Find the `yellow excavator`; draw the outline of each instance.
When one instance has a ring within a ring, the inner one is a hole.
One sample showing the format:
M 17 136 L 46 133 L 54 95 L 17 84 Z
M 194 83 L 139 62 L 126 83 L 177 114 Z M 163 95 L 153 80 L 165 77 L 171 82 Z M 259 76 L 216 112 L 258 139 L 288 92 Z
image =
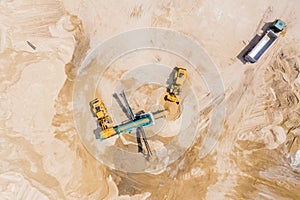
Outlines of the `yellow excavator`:
M 180 102 L 180 100 L 178 96 L 180 96 L 182 91 L 182 86 L 187 76 L 186 73 L 187 70 L 181 66 L 175 67 L 176 71 L 174 75 L 173 81 L 167 92 L 169 93 L 165 96 L 165 100 L 166 100 L 177 103 L 178 105 Z
M 93 112 L 97 118 L 98 122 L 102 129 L 103 130 L 107 129 L 110 123 L 111 125 L 112 121 L 112 120 L 109 115 L 108 116 L 104 103 L 99 99 L 97 98 L 90 102 L 90 103 L 92 107 L 93 111 Z
M 147 151 L 147 155 L 149 158 L 152 154 L 150 147 L 147 141 L 146 134 L 143 128 L 144 127 L 150 126 L 154 124 L 154 118 L 152 113 L 150 112 L 147 113 L 141 112 L 138 114 L 134 114 L 129 104 L 125 95 L 124 91 L 120 94 L 124 100 L 126 108 L 126 114 L 130 116 L 129 121 L 116 126 L 112 126 L 112 120 L 108 115 L 104 104 L 101 100 L 97 98 L 90 102 L 91 107 L 94 114 L 97 118 L 98 122 L 102 129 L 99 133 L 99 137 L 100 141 L 112 137 L 116 135 L 120 135 L 124 133 L 130 133 L 133 129 L 137 129 L 137 140 L 139 152 L 143 152 L 141 139 L 142 137 Z

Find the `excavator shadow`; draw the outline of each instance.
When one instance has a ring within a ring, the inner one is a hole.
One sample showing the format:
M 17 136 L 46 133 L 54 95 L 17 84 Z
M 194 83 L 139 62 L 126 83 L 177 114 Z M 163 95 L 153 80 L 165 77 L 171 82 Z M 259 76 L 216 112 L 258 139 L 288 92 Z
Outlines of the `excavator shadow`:
M 97 117 L 95 113 L 93 111 L 93 107 L 92 102 L 89 102 L 90 108 L 90 112 L 91 112 L 93 117 Z M 97 122 L 97 124 L 98 124 L 98 123 Z
M 177 67 L 176 67 L 172 69 L 171 73 L 170 73 L 168 78 L 166 82 L 167 88 L 167 92 L 169 92 L 170 88 L 172 85 L 173 83 L 174 85 L 174 77 L 176 73 L 177 69 Z
M 94 134 L 96 139 L 100 139 L 100 134 L 99 134 L 102 129 L 99 125 L 98 120 L 95 120 L 96 124 L 97 124 L 97 128 L 96 129 L 95 128 L 93 132 Z M 96 115 L 93 111 L 93 106 L 91 102 L 89 103 L 90 107 L 90 112 L 92 113 L 93 117 L 98 117 Z
M 100 134 L 99 134 L 102 130 L 103 129 L 99 126 L 93 131 L 96 139 L 100 139 Z M 97 122 L 97 124 L 98 124 L 98 123 Z
M 269 22 L 265 23 L 261 30 L 264 32 L 260 35 L 256 34 L 249 43 L 237 56 L 238 59 L 244 64 L 246 64 L 246 62 L 245 58 L 244 58 L 247 53 L 250 52 L 259 41 L 266 33 L 268 29 L 272 23 L 273 22 Z

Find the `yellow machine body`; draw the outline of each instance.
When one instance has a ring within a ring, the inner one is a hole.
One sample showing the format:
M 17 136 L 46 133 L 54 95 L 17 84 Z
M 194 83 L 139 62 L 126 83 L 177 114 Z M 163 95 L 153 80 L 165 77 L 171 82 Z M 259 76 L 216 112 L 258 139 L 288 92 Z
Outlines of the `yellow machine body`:
M 177 66 L 179 67 L 176 67 L 176 71 L 174 75 L 173 82 L 168 91 L 167 90 L 168 94 L 165 96 L 165 100 L 166 100 L 177 103 L 178 105 L 180 102 L 180 100 L 178 96 L 180 96 L 182 91 L 182 87 L 185 80 L 186 80 L 187 74 L 186 69 L 181 66 Z
M 92 106 L 93 112 L 97 118 L 98 120 L 99 125 L 101 126 L 102 130 L 107 129 L 109 124 L 112 123 L 111 117 L 107 115 L 107 112 L 103 102 L 98 98 L 97 98 L 90 102 L 90 103 Z

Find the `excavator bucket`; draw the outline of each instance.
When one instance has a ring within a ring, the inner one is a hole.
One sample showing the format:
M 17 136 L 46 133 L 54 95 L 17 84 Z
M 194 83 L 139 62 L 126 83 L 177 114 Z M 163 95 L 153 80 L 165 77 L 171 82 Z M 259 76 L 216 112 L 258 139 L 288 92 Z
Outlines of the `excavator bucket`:
M 99 138 L 101 142 L 104 138 L 105 139 L 109 138 L 115 135 L 117 135 L 117 133 L 114 128 L 107 128 L 109 129 L 102 130 L 100 133 L 100 138 Z
M 180 101 L 179 100 L 176 95 L 172 93 L 168 93 L 165 97 L 165 100 L 167 100 L 171 102 L 175 102 L 175 103 L 179 104 Z

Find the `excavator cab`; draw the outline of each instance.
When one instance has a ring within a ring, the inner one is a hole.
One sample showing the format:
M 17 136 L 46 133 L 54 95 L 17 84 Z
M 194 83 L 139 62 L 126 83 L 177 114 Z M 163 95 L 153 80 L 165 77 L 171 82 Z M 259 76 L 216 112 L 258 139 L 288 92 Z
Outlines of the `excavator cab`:
M 179 86 L 182 86 L 186 78 L 186 69 L 180 66 L 179 67 L 178 65 L 177 70 L 175 74 L 174 81 L 175 79 L 175 84 Z
M 97 98 L 95 99 L 94 100 L 90 102 L 90 104 L 92 107 L 94 115 L 99 119 L 99 118 L 103 118 L 105 115 L 105 108 L 103 104 L 100 99 Z

